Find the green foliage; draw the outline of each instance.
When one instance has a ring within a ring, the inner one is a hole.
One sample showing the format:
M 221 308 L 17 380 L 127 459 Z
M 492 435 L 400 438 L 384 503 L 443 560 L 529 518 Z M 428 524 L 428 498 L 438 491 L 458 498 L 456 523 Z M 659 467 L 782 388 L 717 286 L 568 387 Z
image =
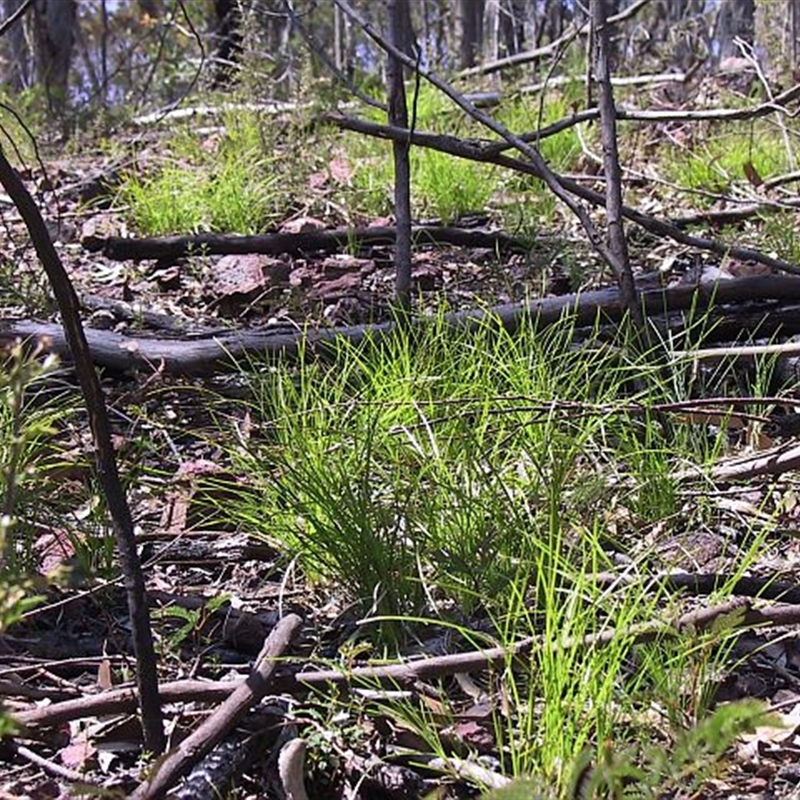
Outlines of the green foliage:
M 466 213 L 483 211 L 489 202 L 496 187 L 496 180 L 491 167 L 454 158 L 438 151 L 415 149 L 412 153 L 412 196 L 416 197 L 420 215 L 436 216 L 446 223 L 454 221 Z
M 749 164 L 763 180 L 787 170 L 790 160 L 780 134 L 773 128 L 762 125 L 746 127 L 732 124 L 724 127 L 710 129 L 689 146 L 680 147 L 674 146 L 666 155 L 665 168 L 668 178 L 683 187 L 714 192 L 725 192 L 736 182 L 747 182 L 746 168 Z
M 668 796 L 673 790 L 688 793 L 698 790 L 706 779 L 713 775 L 720 759 L 742 733 L 750 732 L 758 725 L 770 724 L 771 718 L 765 706 L 757 701 L 744 701 L 720 707 L 695 725 L 679 734 L 669 746 L 654 744 L 627 747 L 618 752 L 609 741 L 601 747 L 599 755 L 594 760 L 588 750 L 574 761 L 572 785 L 564 792 L 540 779 L 523 776 L 503 788 L 484 794 L 486 800 L 556 800 L 563 797 L 607 798 L 611 800 L 626 798 L 654 798 Z
M 165 648 L 167 652 L 179 647 L 189 640 L 197 637 L 200 633 L 205 622 L 231 599 L 224 593 L 213 597 L 199 609 L 189 609 L 176 605 L 168 606 L 158 611 L 156 615 L 164 619 L 177 623 L 177 628 L 166 637 Z
M 791 263 L 800 264 L 800 234 L 788 215 L 795 212 L 781 212 L 773 213 L 765 212 L 761 218 L 761 224 L 763 239 L 763 248 L 768 252 L 774 252 L 778 257 Z
M 55 368 L 55 359 L 46 359 L 43 367 L 36 359 L 28 359 L 18 347 L 6 355 L 6 369 L 0 373 L 0 487 L 2 491 L 2 515 L 4 530 L 4 556 L 6 564 L 14 567 L 31 566 L 17 561 L 30 555 L 29 548 L 23 545 L 24 538 L 34 535 L 37 522 L 45 510 L 41 499 L 51 491 L 57 495 L 51 479 L 63 465 L 63 457 L 53 442 L 58 421 L 72 412 L 70 399 L 62 392 L 47 391 L 44 385 L 46 376 L 52 376 Z
M 48 496 L 56 491 L 48 474 L 59 464 L 59 458 L 52 445 L 52 438 L 57 420 L 63 417 L 67 407 L 63 400 L 43 398 L 45 377 L 53 375 L 56 360 L 49 358 L 42 364 L 24 354 L 21 347 L 17 346 L 5 353 L 4 369 L 0 373 L 0 555 L 0 632 L 8 630 L 27 611 L 39 603 L 39 599 L 32 591 L 32 582 L 26 572 L 33 567 L 30 542 L 36 523 L 48 516 Z M 0 737 L 14 731 L 12 721 L 0 710 Z
M 51 309 L 51 294 L 43 271 L 25 263 L 20 263 L 19 257 L 0 253 L 0 305 L 4 306 L 7 311 L 12 309 L 16 312 L 39 314 L 49 313 Z
M 413 212 L 417 217 L 434 216 L 448 223 L 466 213 L 485 210 L 497 187 L 496 171 L 492 167 L 464 160 L 430 149 L 412 148 L 410 156 L 412 205 Z M 354 157 L 356 166 L 351 197 L 362 212 L 369 215 L 390 214 L 392 206 L 394 173 L 391 152 L 388 146 L 371 144 L 363 148 L 357 147 Z
M 570 115 L 572 111 L 568 96 L 560 92 L 550 94 L 540 102 L 530 97 L 517 97 L 499 108 L 496 116 L 507 128 L 518 135 L 529 133 L 545 127 Z M 581 152 L 581 143 L 576 130 L 572 127 L 556 134 L 531 143 L 554 170 L 560 172 L 574 168 L 576 160 Z M 520 176 L 519 180 L 541 185 L 541 182 Z M 587 132 L 586 136 L 590 141 L 594 141 L 594 135 Z
M 7 157 L 15 165 L 28 167 L 35 163 L 38 152 L 37 148 L 42 130 L 46 128 L 48 121 L 46 100 L 43 88 L 34 87 L 13 95 L 3 86 L 0 90 L 0 104 L 5 107 L 0 108 L 0 128 L 2 132 L 0 143 Z
M 762 702 L 751 700 L 722 706 L 677 737 L 668 747 L 654 745 L 634 746 L 618 752 L 608 742 L 603 746 L 596 763 L 589 774 L 584 789 L 587 797 L 622 798 L 626 797 L 651 798 L 663 797 L 674 791 L 691 792 L 700 788 L 705 780 L 712 776 L 719 760 L 740 734 L 752 731 L 757 724 L 770 724 L 771 717 Z
M 254 414 L 269 422 L 270 444 L 236 455 L 244 474 L 252 476 L 253 490 L 244 492 L 236 514 L 299 554 L 308 574 L 349 585 L 364 612 L 395 615 L 418 613 L 425 599 L 424 584 L 429 581 L 468 610 L 478 604 L 504 609 L 523 569 L 528 571 L 528 587 L 537 587 L 538 574 L 556 575 L 568 568 L 561 560 L 570 552 L 566 531 L 590 531 L 599 548 L 604 517 L 599 497 L 614 502 L 607 494 L 614 468 L 606 478 L 587 466 L 587 452 L 606 462 L 611 451 L 637 477 L 614 490 L 616 501 L 644 523 L 670 517 L 677 507 L 669 467 L 681 451 L 700 461 L 711 446 L 688 425 L 669 432 L 652 420 L 632 421 L 622 413 L 569 414 L 569 404 L 625 403 L 626 381 L 634 374 L 649 381 L 647 403 L 672 397 L 672 387 L 661 382 L 658 369 L 637 357 L 627 364 L 616 351 L 601 345 L 576 352 L 568 346 L 569 325 L 545 332 L 509 334 L 490 321 L 473 331 L 452 331 L 441 321 L 415 332 L 399 332 L 387 342 L 339 346 L 332 366 L 305 363 L 297 373 L 282 368 L 254 376 L 254 389 L 260 400 Z M 600 553 L 585 553 L 578 560 L 602 557 Z
M 633 780 L 647 786 L 702 774 L 691 758 L 700 736 L 717 743 L 705 753 L 719 753 L 724 737 L 704 721 L 708 715 L 707 677 L 724 654 L 730 626 L 711 630 L 693 647 L 684 639 L 635 644 L 636 624 L 660 615 L 665 598 L 643 581 L 607 588 L 590 577 L 609 568 L 609 545 L 656 525 L 666 535 L 681 508 L 672 473 L 684 459 L 701 464 L 719 451 L 720 443 L 689 425 L 668 425 L 657 414 L 631 414 L 628 410 L 686 398 L 693 386 L 691 365 L 662 370 L 661 362 L 621 341 L 570 347 L 570 320 L 543 331 L 525 323 L 511 334 L 490 317 L 469 328 L 451 328 L 441 317 L 417 328 L 401 327 L 386 340 L 336 345 L 327 362 L 300 360 L 298 368 L 251 366 L 251 419 L 259 421 L 260 438 L 230 452 L 238 472 L 248 478 L 224 509 L 251 532 L 259 532 L 297 562 L 309 579 L 340 588 L 356 614 L 366 616 L 361 635 L 376 626 L 385 648 L 399 645 L 418 625 L 444 626 L 470 649 L 537 641 L 525 658 L 512 658 L 488 675 L 486 692 L 496 713 L 490 725 L 504 775 L 535 775 L 543 787 L 568 788 L 582 754 L 598 748 L 604 753 L 591 774 L 610 796 Z M 445 762 L 449 752 L 440 735 L 442 725 L 412 701 L 382 702 L 381 712 L 417 734 Z M 676 773 L 658 760 L 665 726 L 682 755 Z M 612 630 L 617 633 L 601 646 L 582 646 L 581 641 Z M 487 632 L 479 635 L 462 621 L 479 617 L 487 620 Z M 666 709 L 657 733 L 646 712 L 655 706 Z M 759 543 L 743 554 L 733 574 L 745 570 Z M 627 548 L 636 563 L 647 564 L 651 552 Z M 633 651 L 640 667 L 627 680 Z M 693 524 L 708 522 L 701 507 Z M 695 737 L 684 751 L 679 748 L 687 735 Z
M 488 793 L 483 796 L 488 800 L 549 800 L 557 798 L 555 791 L 543 786 L 541 782 L 530 778 L 521 778 L 514 781 L 507 786 Z
M 135 172 L 129 173 L 119 189 L 118 197 L 129 209 L 130 215 L 139 230 L 146 235 L 161 235 L 173 233 L 206 231 L 250 234 L 262 232 L 272 220 L 276 211 L 277 196 L 271 159 L 264 154 L 268 152 L 260 119 L 254 112 L 240 112 L 226 114 L 224 132 L 212 147 L 202 147 L 199 139 L 187 131 L 173 140 L 171 160 L 154 175 L 142 176 Z
M 449 223 L 465 213 L 486 209 L 491 202 L 499 198 L 501 207 L 507 207 L 507 227 L 516 233 L 536 230 L 554 225 L 557 203 L 539 180 L 518 174 L 508 173 L 489 165 L 472 162 L 426 148 L 411 148 L 412 205 L 416 216 L 436 216 Z M 390 147 L 385 143 L 349 135 L 342 138 L 355 171 L 350 199 L 359 210 L 368 215 L 382 215 L 392 212 L 393 167 Z M 469 119 L 442 94 L 423 87 L 418 100 L 416 128 L 420 129 L 469 137 L 485 138 L 489 134 L 486 129 Z M 571 169 L 581 151 L 580 140 L 573 128 L 534 144 L 555 170 Z M 499 108 L 496 117 L 514 133 L 527 133 L 540 127 L 540 114 L 536 102 L 528 97 L 514 99 Z M 560 93 L 549 97 L 541 112 L 541 127 L 569 113 L 568 94 Z M 386 122 L 381 113 L 371 109 L 367 115 L 380 122 Z M 414 101 L 409 90 L 409 105 Z M 517 195 L 525 195 L 521 204 Z

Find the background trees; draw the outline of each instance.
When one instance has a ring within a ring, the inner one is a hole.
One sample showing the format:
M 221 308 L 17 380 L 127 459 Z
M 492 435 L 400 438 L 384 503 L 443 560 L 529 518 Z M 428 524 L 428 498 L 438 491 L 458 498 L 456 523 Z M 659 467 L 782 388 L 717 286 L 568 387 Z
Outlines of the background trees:
M 318 4 L 288 0 L 139 0 L 127 3 L 102 0 L 3 0 L 2 9 L 6 22 L 0 44 L 3 82 L 11 89 L 41 91 L 51 112 L 82 116 L 101 107 L 128 111 L 174 103 L 200 79 L 216 89 L 243 75 L 252 80 L 251 92 L 263 96 L 286 97 L 328 71 L 320 55 L 309 55 L 307 33 L 343 76 L 364 83 L 384 69 L 380 52 L 333 3 Z M 758 59 L 764 68 L 788 73 L 797 66 L 799 0 L 613 0 L 608 13 L 621 15 L 612 44 L 615 69 L 623 72 L 713 70 L 726 59 L 740 56 L 759 31 Z M 409 23 L 423 50 L 426 63 L 440 71 L 473 70 L 475 75 L 506 69 L 519 81 L 533 81 L 572 65 L 585 49 L 584 36 L 578 33 L 577 24 L 586 21 L 582 11 L 567 0 L 419 0 L 409 6 Z M 360 0 L 353 5 L 365 16 L 385 28 L 385 7 Z

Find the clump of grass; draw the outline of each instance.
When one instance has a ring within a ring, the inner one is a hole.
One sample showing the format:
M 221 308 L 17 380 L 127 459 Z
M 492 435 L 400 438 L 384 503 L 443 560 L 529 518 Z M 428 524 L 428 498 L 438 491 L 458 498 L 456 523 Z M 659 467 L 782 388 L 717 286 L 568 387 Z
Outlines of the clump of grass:
M 532 211 L 522 220 L 514 220 L 513 229 L 553 226 L 556 203 L 541 182 L 525 176 L 507 174 L 497 168 L 456 158 L 441 152 L 415 147 L 411 152 L 413 209 L 416 216 L 436 216 L 449 223 L 466 213 L 485 209 L 493 198 L 499 197 L 502 205 L 518 209 L 518 195 L 524 195 L 526 207 Z M 392 212 L 393 169 L 390 148 L 384 143 L 353 136 L 342 137 L 354 169 L 354 185 L 350 198 L 357 210 L 368 215 L 382 215 Z M 416 128 L 466 136 L 486 136 L 486 130 L 467 117 L 439 92 L 424 87 L 417 102 Z M 574 131 L 566 131 L 537 143 L 544 157 L 558 170 L 572 168 L 581 150 L 580 141 Z M 528 98 L 518 98 L 502 106 L 497 113 L 498 119 L 515 132 L 522 133 L 537 129 L 540 120 L 537 105 Z M 568 97 L 562 93 L 548 98 L 541 117 L 543 126 L 568 114 Z M 381 123 L 386 121 L 380 113 L 372 110 L 367 113 Z
M 484 165 L 462 160 L 434 150 L 415 150 L 412 154 L 412 184 L 420 214 L 436 216 L 446 223 L 454 221 L 466 213 L 485 211 L 496 188 L 497 182 L 492 169 Z
M 571 111 L 569 94 L 565 90 L 551 93 L 540 103 L 529 97 L 517 97 L 500 107 L 497 117 L 508 129 L 519 135 L 535 131 L 570 115 Z M 580 139 L 573 127 L 566 130 L 532 143 L 555 171 L 560 172 L 573 169 L 582 149 Z M 529 178 L 520 175 L 518 179 L 534 183 Z M 593 134 L 587 132 L 586 137 L 591 141 L 595 138 Z M 541 185 L 541 181 L 536 181 L 536 185 Z
M 651 400 L 671 394 L 671 387 L 657 380 L 658 370 L 640 362 L 621 363 L 617 352 L 603 345 L 576 351 L 569 346 L 569 329 L 563 326 L 535 336 L 526 331 L 512 336 L 491 321 L 473 331 L 451 331 L 441 320 L 420 332 L 400 332 L 386 343 L 341 344 L 332 367 L 318 364 L 271 372 L 256 381 L 260 417 L 270 421 L 270 444 L 238 455 L 243 471 L 254 478 L 253 492 L 246 492 L 236 513 L 290 547 L 312 576 L 344 580 L 366 611 L 392 615 L 420 612 L 428 580 L 439 592 L 470 608 L 476 597 L 503 606 L 504 588 L 517 582 L 521 563 L 528 566 L 534 587 L 543 542 L 556 553 L 570 548 L 566 531 L 591 530 L 604 519 L 598 504 L 622 464 L 636 471 L 636 479 L 617 492 L 618 503 L 646 523 L 672 515 L 676 503 L 667 473 L 680 449 L 652 423 L 601 413 L 572 416 L 552 403 L 615 404 L 623 401 L 631 375 L 651 375 Z M 682 437 L 687 457 L 709 446 L 689 425 L 668 435 Z M 609 466 L 606 475 L 590 466 L 589 452 Z
M 5 565 L 17 571 L 35 568 L 32 540 L 37 534 L 39 525 L 58 517 L 58 501 L 50 500 L 43 502 L 44 497 L 59 497 L 53 483 L 67 464 L 55 437 L 59 424 L 75 414 L 74 397 L 68 391 L 59 391 L 45 384 L 54 380 L 55 361 L 51 358 L 42 365 L 34 358 L 27 358 L 18 346 L 4 355 L 6 368 L 0 373 L 0 487 L 2 491 L 2 506 L 0 513 L 3 528 Z
M 229 112 L 225 118 L 224 132 L 212 146 L 204 146 L 190 131 L 174 138 L 169 162 L 152 175 L 142 176 L 135 172 L 129 173 L 119 188 L 118 197 L 128 208 L 133 222 L 144 235 L 158 235 L 190 231 L 235 232 L 246 234 L 262 232 L 275 217 L 278 199 L 275 174 L 259 118 L 254 112 Z
M 469 328 L 450 328 L 441 317 L 419 328 L 401 327 L 386 340 L 337 345 L 329 361 L 254 370 L 249 377 L 257 400 L 248 410 L 261 424 L 261 437 L 230 454 L 247 481 L 225 510 L 249 530 L 267 537 L 297 561 L 309 579 L 337 589 L 365 620 L 361 636 L 376 630 L 383 647 L 399 646 L 412 629 L 431 624 L 451 630 L 454 641 L 472 648 L 501 645 L 510 650 L 522 640 L 536 641 L 525 661 L 515 657 L 483 677 L 497 712 L 491 726 L 504 775 L 537 775 L 549 785 L 567 788 L 583 753 L 613 741 L 601 785 L 610 790 L 626 769 L 657 762 L 662 773 L 651 781 L 672 779 L 658 756 L 662 731 L 652 731 L 644 710 L 659 702 L 678 741 L 707 717 L 706 674 L 727 634 L 718 628 L 692 649 L 681 639 L 669 645 L 634 645 L 635 623 L 658 616 L 666 598 L 644 580 L 605 587 L 591 576 L 610 568 L 614 549 L 625 548 L 643 570 L 652 554 L 630 545 L 642 542 L 642 531 L 657 525 L 666 536 L 682 505 L 670 469 L 684 459 L 702 463 L 724 446 L 696 426 L 666 425 L 654 415 L 632 416 L 623 409 L 687 398 L 693 369 L 676 365 L 665 373 L 657 360 L 625 344 L 596 341 L 575 349 L 569 320 L 543 331 L 527 323 L 511 334 L 490 317 Z M 426 741 L 432 755 L 448 756 L 437 725 L 418 704 L 388 702 L 380 713 L 398 718 Z M 585 638 L 614 630 L 619 633 L 603 646 L 582 646 Z M 733 572 L 744 569 L 758 547 L 753 545 Z M 696 675 L 691 693 L 682 690 L 688 673 Z M 645 668 L 630 672 L 635 650 Z M 705 511 L 700 509 L 692 524 L 703 524 Z
M 413 148 L 410 155 L 411 173 L 412 209 L 416 217 L 435 216 L 447 224 L 467 213 L 485 210 L 498 186 L 496 170 L 488 166 L 464 160 L 433 150 Z M 351 156 L 355 166 L 353 190 L 349 194 L 356 208 L 362 213 L 376 216 L 390 213 L 392 209 L 393 171 L 391 152 L 384 144 L 357 145 Z
M 735 183 L 747 181 L 746 167 L 751 166 L 763 180 L 787 170 L 789 158 L 783 141 L 778 132 L 768 127 L 745 127 L 733 124 L 720 125 L 711 129 L 688 147 L 673 147 L 665 158 L 664 167 L 669 179 L 688 189 L 725 192 Z
M 762 216 L 760 222 L 764 245 L 764 249 L 768 252 L 773 252 L 780 258 L 792 263 L 800 263 L 800 235 L 793 224 L 788 224 L 787 214 L 792 212 L 773 213 L 765 212 Z

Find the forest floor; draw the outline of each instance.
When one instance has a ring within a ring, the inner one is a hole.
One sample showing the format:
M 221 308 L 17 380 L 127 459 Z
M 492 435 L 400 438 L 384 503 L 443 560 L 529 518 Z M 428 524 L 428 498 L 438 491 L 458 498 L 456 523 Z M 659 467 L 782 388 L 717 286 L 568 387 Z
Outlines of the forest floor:
M 230 797 L 278 797 L 287 791 L 277 754 L 298 736 L 305 742 L 309 797 L 476 797 L 492 776 L 511 774 L 509 754 L 526 751 L 497 733 L 522 716 L 506 686 L 490 668 L 397 685 L 398 711 L 386 686 L 347 691 L 324 683 L 297 693 L 277 691 L 300 669 L 338 669 L 475 650 L 475 643 L 497 641 L 496 620 L 481 602 L 465 614 L 439 601 L 440 625 L 429 623 L 438 602 L 428 597 L 425 626 L 401 621 L 408 629 L 390 646 L 375 639 L 351 586 L 304 573 L 296 552 L 224 511 L 240 484 L 246 483 L 232 438 L 247 444 L 269 436 L 247 371 L 263 375 L 273 368 L 257 361 L 201 379 L 173 377 L 158 369 L 103 374 L 121 469 L 134 513 L 153 613 L 162 682 L 243 677 L 277 619 L 291 611 L 303 617 L 302 633 L 290 652 L 281 684 L 227 741 L 218 759 L 235 765 Z M 66 797 L 81 783 L 104 796 L 127 796 L 141 777 L 140 732 L 127 696 L 112 694 L 129 684 L 133 668 L 125 598 L 89 458 L 89 435 L 68 367 L 51 375 L 33 401 L 34 409 L 71 396 L 50 440 L 37 440 L 37 486 L 24 485 L 29 520 L 20 525 L 18 555 L 43 601 L 4 634 L 0 651 L 0 679 L 7 709 L 30 725 L 23 738 L 9 738 L 1 751 L 0 789 L 6 797 Z M 116 169 L 114 159 L 63 158 L 47 160 L 48 181 L 37 185 L 55 241 L 84 307 L 86 327 L 130 336 L 190 339 L 229 330 L 361 324 L 391 319 L 394 272 L 392 246 L 382 245 L 294 255 L 202 255 L 160 260 L 114 260 L 81 245 L 86 236 L 128 235 L 126 216 L 107 204 L 84 205 L 89 188 Z M 710 639 L 700 628 L 683 632 L 685 649 L 693 652 L 673 674 L 676 705 L 617 712 L 618 741 L 585 741 L 588 760 L 574 772 L 576 794 L 603 772 L 607 796 L 770 798 L 800 796 L 800 651 L 795 622 L 733 632 L 740 610 L 733 604 Z M 671 516 L 641 522 L 607 496 L 608 560 L 597 567 L 619 579 L 632 564 L 639 570 L 642 541 L 647 543 L 647 582 L 682 574 L 697 578 L 694 590 L 667 580 L 657 604 L 667 618 L 730 600 L 741 577 L 740 593 L 795 604 L 800 561 L 798 483 L 794 471 L 681 487 Z M 412 271 L 415 306 L 420 312 L 480 308 L 610 285 L 609 277 L 574 227 L 529 239 L 527 252 L 500 252 L 492 247 L 417 246 Z M 5 204 L 3 318 L 54 318 L 51 300 L 20 220 Z M 719 264 L 649 238 L 631 251 L 638 275 L 650 285 L 685 285 Z M 761 700 L 781 717 L 740 731 L 723 749 L 701 724 L 728 703 L 751 699 Z M 196 687 L 164 707 L 173 744 L 195 726 L 207 705 L 192 695 Z M 719 461 L 767 451 L 778 444 L 748 422 L 728 435 Z M 300 210 L 284 218 L 279 229 L 297 234 L 333 227 L 343 220 Z M 113 696 L 107 708 L 90 704 L 48 721 L 48 706 Z M 487 217 L 459 218 L 453 226 L 483 232 L 494 225 Z M 660 763 L 661 755 L 696 746 L 672 772 Z M 663 777 L 637 794 L 634 786 L 657 763 Z M 635 644 L 624 659 L 634 674 L 646 659 Z M 178 797 L 217 796 L 194 785 Z M 649 747 L 637 751 L 635 737 L 648 730 Z M 512 736 L 536 739 L 536 731 L 519 727 Z M 740 274 L 761 274 L 762 268 L 734 265 Z M 545 796 L 556 769 L 535 790 Z M 699 590 L 702 575 L 713 579 Z

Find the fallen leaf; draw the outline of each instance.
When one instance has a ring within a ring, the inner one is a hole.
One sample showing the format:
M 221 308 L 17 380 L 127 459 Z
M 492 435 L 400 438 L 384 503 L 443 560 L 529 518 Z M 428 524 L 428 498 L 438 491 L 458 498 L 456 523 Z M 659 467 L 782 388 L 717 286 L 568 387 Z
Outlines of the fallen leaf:
M 322 220 L 307 216 L 301 216 L 287 221 L 280 227 L 280 232 L 285 233 L 296 234 L 319 231 L 325 229 L 326 225 Z

